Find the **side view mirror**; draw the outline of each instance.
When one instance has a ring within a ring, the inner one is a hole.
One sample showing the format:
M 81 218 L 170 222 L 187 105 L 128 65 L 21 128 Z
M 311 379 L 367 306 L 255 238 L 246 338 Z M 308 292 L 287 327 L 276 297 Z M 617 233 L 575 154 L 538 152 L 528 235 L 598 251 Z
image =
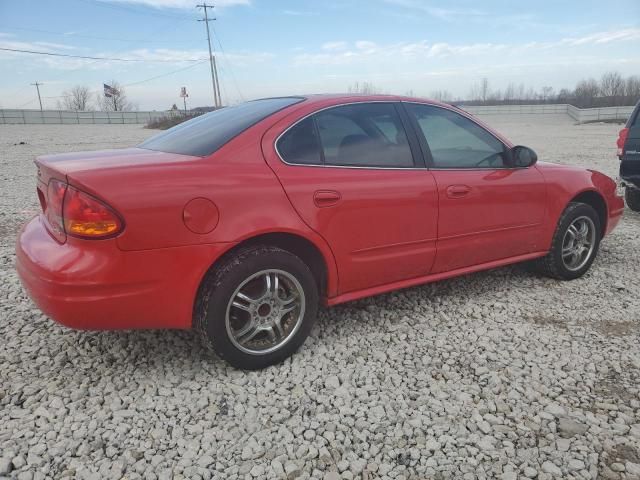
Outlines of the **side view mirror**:
M 537 162 L 537 154 L 530 148 L 523 146 L 518 145 L 513 147 L 510 151 L 511 161 L 513 168 L 525 168 L 529 167 L 533 165 Z

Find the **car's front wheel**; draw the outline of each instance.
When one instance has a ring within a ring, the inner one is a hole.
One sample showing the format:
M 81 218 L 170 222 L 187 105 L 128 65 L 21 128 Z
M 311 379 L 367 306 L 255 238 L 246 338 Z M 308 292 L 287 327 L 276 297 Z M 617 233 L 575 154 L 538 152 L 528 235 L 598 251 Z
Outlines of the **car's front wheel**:
M 235 367 L 243 369 L 259 369 L 282 361 L 298 349 L 306 339 L 316 318 L 318 303 L 318 289 L 311 271 L 299 257 L 287 251 L 271 246 L 257 246 L 241 250 L 231 255 L 209 272 L 200 289 L 195 311 L 194 324 L 209 347 Z
M 599 216 L 592 206 L 582 203 L 572 202 L 567 206 L 558 223 L 553 238 L 550 251 L 546 256 L 534 261 L 534 269 L 543 274 L 557 279 L 568 280 L 579 278 L 586 273 L 595 259 L 598 251 L 601 237 L 601 228 Z
M 640 189 L 629 187 L 625 187 L 625 200 L 627 205 L 631 210 L 636 212 L 640 212 Z

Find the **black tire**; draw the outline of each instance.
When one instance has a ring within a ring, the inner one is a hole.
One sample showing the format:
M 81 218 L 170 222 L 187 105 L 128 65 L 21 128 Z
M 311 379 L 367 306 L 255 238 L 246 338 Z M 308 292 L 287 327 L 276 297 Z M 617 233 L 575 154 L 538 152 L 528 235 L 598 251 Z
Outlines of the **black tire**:
M 629 187 L 625 187 L 625 198 L 627 206 L 634 212 L 640 212 L 640 189 L 633 188 Z
M 553 237 L 550 251 L 546 256 L 536 260 L 532 264 L 533 270 L 543 275 L 562 280 L 572 280 L 580 277 L 587 272 L 595 259 L 597 255 L 602 234 L 601 226 L 599 217 L 596 211 L 589 205 L 581 203 L 571 202 L 566 208 L 560 218 Z M 572 270 L 567 267 L 562 257 L 563 242 L 568 229 L 576 219 L 587 216 L 591 219 L 595 228 L 595 243 L 590 255 L 586 262 L 578 270 Z
M 194 327 L 198 330 L 206 345 L 234 367 L 247 370 L 257 370 L 280 362 L 292 355 L 304 342 L 311 330 L 317 315 L 319 297 L 316 280 L 307 265 L 297 256 L 285 250 L 271 246 L 253 246 L 236 252 L 224 259 L 208 272 L 200 287 L 194 310 Z M 258 354 L 245 352 L 235 345 L 227 329 L 227 310 L 232 296 L 244 281 L 257 273 L 267 270 L 280 270 L 295 278 L 304 292 L 304 314 L 297 324 L 297 330 L 277 349 L 271 352 Z

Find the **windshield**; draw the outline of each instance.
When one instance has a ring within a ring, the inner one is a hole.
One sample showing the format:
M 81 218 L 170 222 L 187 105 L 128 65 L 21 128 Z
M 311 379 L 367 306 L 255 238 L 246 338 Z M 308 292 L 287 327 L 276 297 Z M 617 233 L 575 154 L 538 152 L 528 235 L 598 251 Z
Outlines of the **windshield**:
M 151 150 L 195 156 L 206 156 L 211 154 L 233 138 L 248 128 L 276 112 L 286 107 L 305 100 L 301 97 L 284 97 L 257 100 L 246 102 L 235 106 L 227 107 L 208 113 L 180 124 L 141 143 L 138 147 Z

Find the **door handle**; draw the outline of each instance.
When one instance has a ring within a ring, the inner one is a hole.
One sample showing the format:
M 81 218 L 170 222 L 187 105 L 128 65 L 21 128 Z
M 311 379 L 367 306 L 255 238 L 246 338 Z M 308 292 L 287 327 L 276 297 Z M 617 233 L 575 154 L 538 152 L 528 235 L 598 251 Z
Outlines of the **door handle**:
M 320 190 L 315 192 L 313 197 L 315 205 L 320 208 L 332 206 L 336 205 L 341 199 L 341 195 L 339 192 L 331 190 Z
M 471 192 L 471 187 L 464 185 L 452 185 L 447 187 L 446 191 L 448 198 L 461 198 L 467 195 Z

